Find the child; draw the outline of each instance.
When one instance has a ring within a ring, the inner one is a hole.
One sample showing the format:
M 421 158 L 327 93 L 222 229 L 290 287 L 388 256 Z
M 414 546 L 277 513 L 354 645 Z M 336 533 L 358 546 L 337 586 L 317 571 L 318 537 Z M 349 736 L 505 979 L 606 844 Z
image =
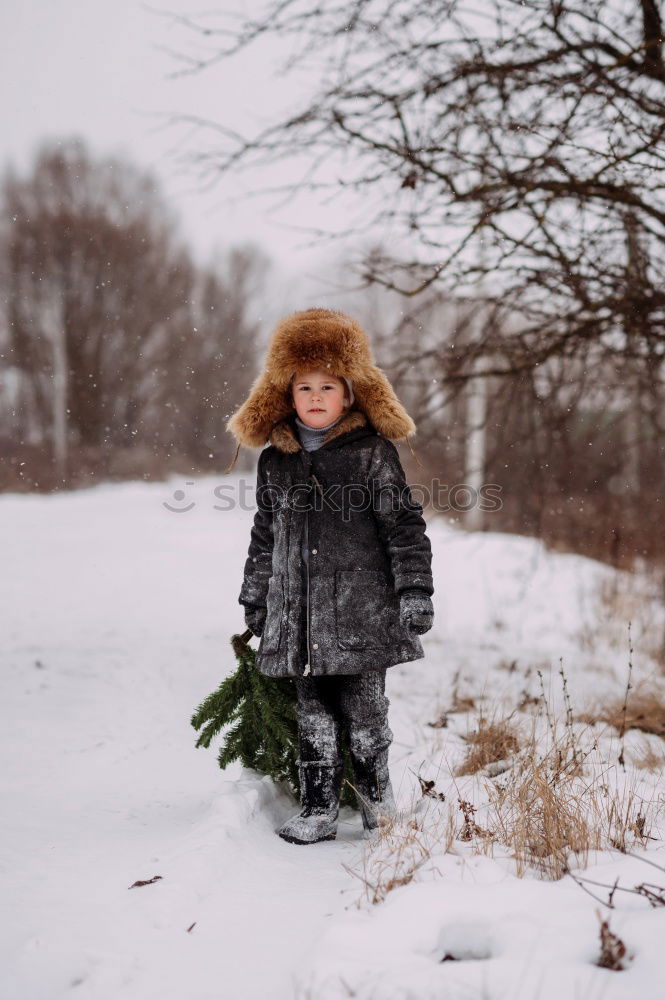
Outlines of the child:
M 336 310 L 312 309 L 290 315 L 279 323 L 270 342 L 265 370 L 253 384 L 249 397 L 226 424 L 241 446 L 266 447 L 258 456 L 257 506 L 240 595 L 248 627 L 261 639 L 256 658 L 257 669 L 265 675 L 295 678 L 302 810 L 276 831 L 285 841 L 305 845 L 336 837 L 342 776 L 341 726 L 346 726 L 355 784 L 365 830 L 376 829 L 381 815 L 394 815 L 395 806 L 388 770 L 388 749 L 393 736 L 387 722 L 386 668 L 424 656 L 419 636 L 430 629 L 433 621 L 431 550 L 421 506 L 412 496 L 393 442 L 414 433 L 415 427 L 382 371 L 373 364 L 366 334 L 352 318 Z

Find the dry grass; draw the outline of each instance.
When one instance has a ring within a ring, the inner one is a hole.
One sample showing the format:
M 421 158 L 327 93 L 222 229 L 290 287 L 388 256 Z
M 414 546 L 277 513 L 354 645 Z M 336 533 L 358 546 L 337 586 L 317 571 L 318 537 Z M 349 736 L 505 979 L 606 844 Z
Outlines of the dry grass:
M 643 740 L 641 746 L 631 754 L 631 760 L 634 767 L 653 773 L 657 773 L 665 768 L 665 752 L 655 750 L 649 741 Z
M 455 772 L 457 776 L 474 774 L 491 764 L 506 760 L 516 754 L 520 748 L 517 732 L 507 719 L 489 720 L 480 715 L 477 730 L 469 734 L 465 738 L 469 746 L 465 759 Z
M 614 727 L 620 732 L 635 729 L 665 738 L 665 692 L 661 689 L 643 684 L 630 693 L 625 704 L 625 719 L 624 715 L 624 698 L 616 699 L 577 716 L 579 721 L 590 723 L 603 722 Z
M 451 706 L 448 710 L 448 714 L 453 714 L 471 711 L 475 708 L 476 702 L 474 698 L 470 696 L 460 696 L 455 694 L 452 701 Z
M 660 806 L 656 797 L 645 799 L 638 790 L 638 780 L 626 776 L 617 764 L 608 767 L 606 756 L 600 753 L 595 742 L 586 741 L 567 724 L 563 729 L 554 721 L 548 733 L 548 744 L 546 748 L 533 736 L 504 782 L 485 785 L 490 803 L 488 818 L 496 840 L 511 850 L 519 877 L 532 867 L 549 879 L 560 879 L 570 867 L 585 867 L 590 851 L 613 848 L 624 852 L 636 845 L 646 846 Z
M 562 720 L 555 717 L 542 680 L 539 711 L 532 716 L 530 732 L 522 715 L 519 729 L 510 723 L 514 714 L 492 720 L 479 715 L 476 729 L 467 736 L 468 753 L 458 769 L 447 768 L 448 782 L 420 781 L 422 798 L 413 813 L 385 820 L 364 851 L 362 872 L 351 871 L 363 883 L 365 899 L 372 904 L 383 901 L 392 890 L 407 884 L 433 866 L 436 857 L 449 852 L 505 855 L 508 849 L 519 877 L 533 871 L 552 881 L 587 865 L 590 852 L 614 849 L 625 853 L 636 847 L 645 848 L 653 840 L 659 815 L 665 803 L 651 783 L 641 780 L 638 769 L 625 769 L 622 723 L 651 727 L 664 718 L 663 703 L 653 690 L 619 700 L 604 716 L 619 728 L 619 737 L 602 738 L 576 723 L 563 667 L 559 669 L 566 712 Z M 646 742 L 636 767 L 655 769 L 665 762 L 652 748 L 653 736 Z M 457 784 L 457 776 L 468 776 L 462 790 Z M 632 691 L 629 671 L 626 694 Z
M 390 892 L 413 881 L 431 862 L 434 856 L 450 852 L 454 848 L 492 855 L 497 845 L 509 849 L 515 863 L 515 873 L 520 877 L 533 870 L 546 879 L 558 880 L 572 868 L 585 867 L 591 851 L 613 848 L 625 852 L 636 846 L 647 847 L 661 805 L 655 792 L 649 800 L 640 795 L 636 781 L 599 754 L 595 742 L 584 744 L 579 737 L 574 740 L 568 724 L 562 732 L 554 721 L 546 733 L 547 746 L 533 734 L 500 782 L 483 779 L 487 802 L 482 808 L 482 826 L 475 818 L 480 808 L 458 794 L 456 809 L 447 802 L 444 792 L 437 792 L 425 781 L 420 816 L 401 815 L 383 822 L 363 853 L 362 871 L 347 870 L 362 882 L 365 900 L 372 905 L 383 901 Z
M 611 846 L 624 853 L 636 845 L 646 847 L 658 805 L 641 797 L 633 783 L 618 790 L 611 791 L 605 786 L 601 786 L 601 797 L 596 796 L 592 801 L 596 824 L 601 834 L 601 847 Z
M 497 840 L 511 850 L 516 863 L 517 876 L 523 876 L 529 867 L 536 867 L 546 878 L 558 879 L 565 873 L 571 853 L 575 856 L 577 863 L 585 863 L 591 849 L 600 847 L 601 839 L 580 807 L 580 792 L 572 775 L 559 768 L 559 759 L 549 754 L 544 758 L 539 757 L 534 747 L 530 747 L 515 771 L 511 774 L 507 783 L 488 787 L 491 823 Z
M 456 826 L 450 809 L 431 808 L 419 816 L 405 816 L 401 814 L 389 819 L 384 818 L 363 854 L 361 872 L 345 868 L 362 882 L 365 900 L 371 904 L 382 902 L 391 891 L 409 883 L 431 858 L 432 854 L 449 851 L 455 839 Z

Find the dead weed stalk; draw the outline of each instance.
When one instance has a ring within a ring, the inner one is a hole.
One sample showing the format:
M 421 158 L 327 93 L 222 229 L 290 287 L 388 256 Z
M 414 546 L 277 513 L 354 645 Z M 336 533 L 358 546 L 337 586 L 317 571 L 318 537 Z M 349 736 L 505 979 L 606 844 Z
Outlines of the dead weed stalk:
M 610 930 L 609 921 L 602 919 L 597 910 L 595 915 L 599 918 L 600 952 L 596 965 L 613 971 L 621 971 L 625 969 L 627 963 L 633 958 L 628 953 L 623 940 Z

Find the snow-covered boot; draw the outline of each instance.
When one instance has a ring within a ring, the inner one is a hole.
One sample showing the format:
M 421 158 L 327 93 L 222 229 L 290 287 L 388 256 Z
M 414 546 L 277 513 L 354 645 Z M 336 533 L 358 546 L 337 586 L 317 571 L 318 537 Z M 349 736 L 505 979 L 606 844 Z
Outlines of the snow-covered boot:
M 369 832 L 377 829 L 382 817 L 393 818 L 397 813 L 388 767 L 388 749 L 386 748 L 374 755 L 362 758 L 352 753 L 352 763 L 355 786 L 364 829 Z
M 335 839 L 337 828 L 343 769 L 342 765 L 331 765 L 319 762 L 300 762 L 298 767 L 301 787 L 301 812 L 290 819 L 277 831 L 279 836 L 290 843 L 301 844 L 310 844 L 322 841 Z

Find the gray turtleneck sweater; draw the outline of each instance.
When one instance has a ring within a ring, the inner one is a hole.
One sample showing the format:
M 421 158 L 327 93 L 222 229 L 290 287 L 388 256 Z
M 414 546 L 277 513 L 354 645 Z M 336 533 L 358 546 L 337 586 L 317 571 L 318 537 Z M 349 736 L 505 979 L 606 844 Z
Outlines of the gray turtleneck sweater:
M 295 422 L 301 445 L 307 451 L 317 450 L 322 444 L 326 433 L 342 419 L 343 413 L 336 420 L 325 426 L 320 428 L 312 428 L 303 423 L 296 415 Z
M 296 415 L 295 419 L 295 423 L 299 439 L 302 446 L 308 452 L 316 450 L 321 446 L 326 433 L 342 419 L 343 413 L 336 420 L 325 426 L 320 428 L 312 428 L 303 423 Z M 309 552 L 306 540 L 303 539 L 301 551 L 303 560 L 307 565 L 309 558 Z

